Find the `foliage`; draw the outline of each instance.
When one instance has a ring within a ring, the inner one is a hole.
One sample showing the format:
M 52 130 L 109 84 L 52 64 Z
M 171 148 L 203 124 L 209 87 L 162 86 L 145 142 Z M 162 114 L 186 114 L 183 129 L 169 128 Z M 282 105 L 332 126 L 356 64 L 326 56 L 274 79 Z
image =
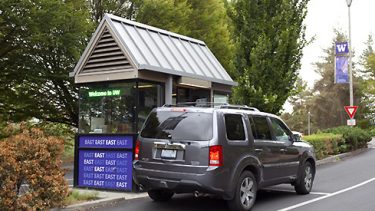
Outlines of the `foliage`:
M 348 117 L 343 107 L 349 105 L 349 88 L 348 84 L 334 84 L 334 61 L 335 53 L 332 47 L 329 47 L 324 50 L 325 55 L 322 61 L 315 63 L 316 71 L 322 77 L 314 85 L 313 92 L 314 96 L 311 102 L 312 106 L 311 110 L 313 122 L 321 129 L 323 129 L 345 125 Z M 362 79 L 358 76 L 353 78 L 354 94 L 354 105 L 360 105 L 356 115 L 356 119 L 363 119 L 363 110 L 365 106 L 361 104 L 361 98 L 363 97 L 363 93 L 359 85 Z M 343 33 L 336 31 L 336 36 L 332 42 L 332 46 L 333 46 L 336 41 L 343 41 L 346 39 Z
M 133 19 L 137 12 L 139 7 L 143 1 L 144 0 L 88 0 L 88 2 L 90 6 L 91 16 L 92 20 L 98 24 L 101 20 L 103 17 L 105 13 L 110 13 L 122 17 L 130 19 Z
M 370 120 L 373 125 L 374 125 L 375 121 L 375 106 L 374 108 L 375 102 L 375 53 L 373 49 L 374 44 L 372 35 L 371 37 L 370 35 L 367 41 L 367 47 L 362 54 L 361 58 L 361 62 L 364 68 L 361 73 L 363 74 L 366 79 L 361 83 L 361 87 L 363 90 L 366 97 L 363 100 L 366 105 L 367 109 L 365 113 L 365 117 Z
M 345 143 L 350 147 L 350 150 L 355 150 L 361 148 L 367 148 L 367 143 L 372 140 L 371 135 L 366 131 L 362 129 L 354 127 L 355 128 L 351 128 L 343 133 L 343 138 L 345 139 Z
M 311 108 L 311 100 L 313 96 L 311 92 L 307 87 L 307 83 L 300 78 L 298 78 L 295 86 L 296 88 L 293 95 L 289 97 L 288 101 L 293 107 L 293 113 L 283 113 L 281 116 L 292 130 L 301 132 L 304 134 L 308 134 L 308 114 Z M 315 133 L 316 127 L 310 120 L 310 132 Z
M 303 139 L 309 142 L 315 147 L 317 158 L 321 159 L 330 155 L 352 151 L 361 148 L 367 148 L 367 142 L 371 141 L 371 134 L 365 130 L 357 127 L 352 128 L 347 126 L 342 126 L 340 127 L 330 128 L 323 131 L 323 132 L 308 136 L 304 136 Z
M 48 136 L 41 130 L 37 128 L 28 128 L 24 123 L 17 127 L 11 126 L 6 128 L 5 133 L 9 136 L 0 142 L 0 208 L 7 210 L 45 210 L 52 207 L 62 206 L 68 191 L 68 188 L 61 168 L 61 156 L 63 152 L 63 140 L 52 136 Z
M 274 113 L 278 113 L 287 99 L 292 93 L 298 73 L 303 48 L 307 43 L 305 37 L 305 28 L 303 21 L 306 15 L 308 0 L 298 0 L 294 1 L 274 0 L 255 1 L 241 0 L 236 0 L 231 3 L 229 12 L 234 24 L 234 38 L 238 48 L 235 61 L 236 70 L 238 71 L 236 79 L 240 84 L 234 90 L 233 102 L 240 104 L 244 104 L 257 107 L 264 111 Z
M 65 204 L 68 205 L 70 205 L 78 203 L 84 201 L 89 201 L 98 199 L 98 192 L 83 192 L 83 193 L 77 190 L 71 190 L 65 200 Z
M 291 123 L 293 129 L 296 128 L 302 131 L 306 131 L 307 125 L 307 113 L 311 111 L 311 119 L 312 131 L 322 130 L 347 124 L 346 121 L 349 118 L 345 111 L 344 106 L 349 105 L 349 88 L 348 84 L 335 84 L 334 81 L 335 51 L 331 46 L 323 50 L 325 51 L 320 61 L 315 63 L 315 71 L 322 77 L 317 81 L 316 81 L 312 90 L 307 90 L 291 97 L 289 100 L 293 107 L 293 113 L 288 115 L 284 114 L 283 116 L 288 123 Z M 353 79 L 354 83 L 354 104 L 359 106 L 356 116 L 357 124 L 364 129 L 370 126 L 369 115 L 369 109 L 372 106 L 367 106 L 367 98 L 364 92 L 364 80 L 354 66 L 354 75 Z M 332 45 L 333 47 L 335 42 L 347 40 L 341 31 L 335 31 L 336 35 L 332 41 Z
M 1 45 L 0 54 L 0 68 L 3 72 L 0 76 L 0 113 L 2 113 L 2 119 L 17 121 L 26 120 L 31 117 L 72 125 L 76 125 L 78 117 L 77 100 L 77 88 L 67 74 L 73 69 L 87 42 L 87 38 L 93 30 L 89 17 L 89 13 L 84 0 L 67 1 L 59 0 L 39 0 L 35 1 L 21 0 L 1 0 L 0 5 L 0 41 Z
M 314 146 L 317 159 L 322 159 L 330 155 L 333 155 L 345 152 L 347 151 L 347 146 L 346 148 L 345 142 L 342 135 L 329 133 L 318 133 L 320 134 L 316 134 L 308 136 L 304 136 L 302 140 L 305 140 Z
M 230 74 L 233 73 L 234 65 L 233 67 L 234 47 L 230 34 L 229 20 L 223 0 L 207 0 L 203 1 L 199 0 L 144 0 L 140 5 L 135 17 L 136 21 L 150 25 L 198 39 L 203 40 L 220 62 Z
M 135 19 L 139 22 L 181 34 L 188 35 L 190 32 L 189 26 L 190 20 L 190 16 L 192 12 L 192 9 L 187 0 L 181 0 L 177 1 L 171 0 L 144 0 L 140 6 Z

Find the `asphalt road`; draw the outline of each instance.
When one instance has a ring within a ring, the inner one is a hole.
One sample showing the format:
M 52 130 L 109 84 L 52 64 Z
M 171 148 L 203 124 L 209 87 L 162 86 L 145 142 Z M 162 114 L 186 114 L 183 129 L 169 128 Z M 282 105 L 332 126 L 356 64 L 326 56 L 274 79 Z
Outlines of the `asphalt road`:
M 271 210 L 301 210 L 305 211 L 314 210 L 338 210 L 343 211 L 347 210 L 370 211 L 375 210 L 375 148 L 371 148 L 366 151 L 358 155 L 334 163 L 321 166 L 318 167 L 313 189 L 311 194 L 302 196 L 295 194 L 293 187 L 289 185 L 282 185 L 271 187 L 266 190 L 259 191 L 257 200 L 253 209 L 254 211 Z M 175 195 L 168 203 L 156 203 L 147 197 L 138 199 L 124 201 L 109 207 L 95 209 L 101 211 L 170 211 L 174 210 L 183 211 L 205 211 L 209 210 L 222 211 L 228 210 L 225 201 L 213 197 L 205 196 L 207 197 L 194 198 L 191 194 Z

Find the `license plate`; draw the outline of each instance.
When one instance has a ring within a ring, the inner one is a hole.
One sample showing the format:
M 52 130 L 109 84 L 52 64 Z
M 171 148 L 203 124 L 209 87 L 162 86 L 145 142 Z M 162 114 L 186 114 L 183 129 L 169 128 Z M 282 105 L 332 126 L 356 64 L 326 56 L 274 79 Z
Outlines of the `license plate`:
M 161 158 L 170 159 L 176 159 L 177 151 L 178 150 L 171 150 L 163 149 L 161 152 Z

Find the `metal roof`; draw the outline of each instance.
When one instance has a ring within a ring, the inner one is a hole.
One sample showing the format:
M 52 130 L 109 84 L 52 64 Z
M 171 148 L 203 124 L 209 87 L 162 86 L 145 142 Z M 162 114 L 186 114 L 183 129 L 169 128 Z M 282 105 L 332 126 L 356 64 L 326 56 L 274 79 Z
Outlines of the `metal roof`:
M 122 49 L 125 49 L 130 58 L 138 70 L 150 70 L 180 76 L 184 76 L 209 81 L 233 86 L 238 84 L 231 79 L 231 78 L 223 67 L 203 41 L 195 39 L 164 30 L 136 22 L 110 14 L 106 14 L 99 26 L 103 25 L 105 21 L 106 24 L 119 40 Z M 79 72 L 78 69 L 83 67 L 82 57 L 75 69 L 74 76 Z M 93 37 L 97 36 L 98 30 Z

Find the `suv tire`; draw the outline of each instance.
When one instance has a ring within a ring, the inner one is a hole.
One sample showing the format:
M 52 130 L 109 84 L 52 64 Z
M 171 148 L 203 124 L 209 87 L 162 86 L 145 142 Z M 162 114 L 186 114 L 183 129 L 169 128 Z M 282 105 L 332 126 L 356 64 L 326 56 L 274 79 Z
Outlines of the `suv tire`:
M 149 197 L 155 201 L 162 202 L 170 200 L 174 194 L 172 191 L 165 189 L 161 189 L 157 190 L 149 190 L 148 193 Z
M 234 198 L 233 199 L 228 201 L 228 205 L 231 210 L 234 211 L 247 211 L 251 210 L 255 202 L 257 194 L 257 183 L 255 178 L 253 174 L 249 171 L 244 171 L 241 175 L 236 185 L 235 190 Z
M 302 168 L 296 183 L 294 186 L 296 193 L 302 195 L 309 194 L 312 188 L 314 178 L 314 174 L 312 166 L 310 162 L 305 162 L 305 163 Z

